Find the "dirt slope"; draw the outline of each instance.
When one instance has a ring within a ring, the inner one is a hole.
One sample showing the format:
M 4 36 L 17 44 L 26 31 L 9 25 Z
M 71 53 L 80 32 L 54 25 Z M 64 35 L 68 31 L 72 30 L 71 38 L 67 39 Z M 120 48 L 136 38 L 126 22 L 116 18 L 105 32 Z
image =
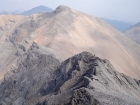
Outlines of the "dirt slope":
M 17 24 L 12 24 L 12 30 L 5 31 L 8 36 L 3 42 L 5 46 L 9 45 L 11 49 L 7 49 L 9 50 L 5 52 L 9 53 L 4 57 L 5 53 L 1 53 L 2 58 L 1 59 L 3 65 L 1 65 L 0 70 L 4 72 L 0 72 L 2 78 L 5 72 L 15 65 L 15 63 L 20 56 L 16 56 L 17 52 L 20 52 L 20 54 L 25 54 L 28 49 L 31 46 L 32 42 L 35 42 L 46 47 L 48 52 L 56 56 L 60 61 L 64 60 L 73 55 L 79 53 L 83 51 L 88 51 L 100 57 L 105 59 L 109 59 L 110 61 L 113 65 L 115 69 L 116 70 L 122 73 L 124 73 L 132 77 L 140 79 L 140 46 L 135 43 L 128 38 L 122 33 L 118 31 L 99 18 L 94 17 L 78 11 L 69 8 L 64 6 L 59 6 L 56 10 L 51 13 L 47 13 L 35 14 L 29 17 L 17 16 L 15 17 L 20 17 Z M 2 51 L 5 51 L 5 47 L 1 47 Z M 5 36 L 5 34 L 1 33 L 0 34 L 1 36 Z

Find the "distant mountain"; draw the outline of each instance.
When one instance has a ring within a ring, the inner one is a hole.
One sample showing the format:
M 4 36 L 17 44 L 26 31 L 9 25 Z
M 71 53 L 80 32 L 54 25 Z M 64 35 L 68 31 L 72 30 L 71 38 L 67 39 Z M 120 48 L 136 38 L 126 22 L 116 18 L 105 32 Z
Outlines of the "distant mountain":
M 132 29 L 133 28 L 140 27 L 140 22 L 137 23 L 129 27 L 126 31 Z
M 25 16 L 29 16 L 35 13 L 46 12 L 51 12 L 54 10 L 45 6 L 39 6 L 34 8 L 33 8 L 27 11 L 20 9 L 22 10 L 8 11 L 1 11 L 0 14 L 20 14 Z
M 140 22 L 128 28 L 125 32 L 126 35 L 131 39 L 139 44 L 140 44 Z
M 14 14 L 20 14 L 26 11 L 22 9 L 19 10 L 16 10 L 11 13 Z
M 1 11 L 0 14 L 10 14 L 12 12 L 6 11 Z
M 21 10 L 9 11 L 1 11 L 0 14 L 20 14 L 24 12 L 26 10 L 19 9 Z
M 116 20 L 112 20 L 104 18 L 102 18 L 102 19 L 111 25 L 115 28 L 122 32 L 123 32 L 131 26 L 131 24 L 121 21 Z
M 26 11 L 20 14 L 27 16 L 31 15 L 35 13 L 42 12 L 52 12 L 54 10 L 45 6 L 39 6 L 34 8 L 33 8 L 30 10 Z

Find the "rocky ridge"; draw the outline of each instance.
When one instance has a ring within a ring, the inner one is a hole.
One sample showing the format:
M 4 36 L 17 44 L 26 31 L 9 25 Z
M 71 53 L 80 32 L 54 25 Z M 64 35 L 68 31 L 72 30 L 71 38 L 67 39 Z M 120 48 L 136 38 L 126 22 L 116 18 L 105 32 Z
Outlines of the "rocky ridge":
M 0 49 L 0 104 L 5 105 L 75 105 L 129 105 L 139 105 L 140 101 L 140 74 L 139 70 L 140 56 L 140 47 L 122 34 L 110 26 L 100 19 L 75 10 L 65 6 L 59 6 L 56 10 L 50 13 L 46 13 L 34 14 L 28 17 L 13 15 L 4 15 L 0 16 L 0 41 L 1 39 Z M 109 59 L 109 61 L 104 59 L 98 58 L 100 57 Z M 134 77 L 138 79 L 130 78 Z M 95 55 L 91 54 L 94 53 Z M 112 67 L 111 62 L 113 65 Z
M 114 69 L 108 60 L 104 60 L 88 52 L 83 52 L 72 57 L 68 59 L 61 63 L 56 57 L 46 52 L 45 48 L 38 45 L 34 43 L 27 52 L 26 54 L 22 55 L 22 58 L 17 65 L 17 68 L 14 68 L 12 71 L 5 74 L 4 80 L 0 86 L 0 101 L 2 105 L 36 105 L 93 105 L 128 105 L 126 104 L 133 105 L 139 105 L 140 101 L 140 81 L 129 77 L 114 70 Z
M 21 57 L 16 55 L 21 55 L 27 52 L 33 42 L 46 47 L 47 51 L 53 55 L 55 55 L 61 62 L 74 55 L 84 51 L 93 52 L 98 56 L 102 58 L 107 59 L 111 62 L 116 70 L 120 72 L 130 76 L 134 78 L 140 79 L 140 66 L 139 68 L 140 60 L 140 46 L 135 43 L 128 38 L 122 33 L 118 31 L 109 25 L 101 19 L 97 18 L 75 10 L 65 6 L 60 6 L 50 13 L 40 13 L 34 14 L 30 16 L 10 15 L 0 15 L 0 43 L 1 41 L 0 48 L 0 79 L 3 79 L 4 74 L 16 65 L 17 60 Z

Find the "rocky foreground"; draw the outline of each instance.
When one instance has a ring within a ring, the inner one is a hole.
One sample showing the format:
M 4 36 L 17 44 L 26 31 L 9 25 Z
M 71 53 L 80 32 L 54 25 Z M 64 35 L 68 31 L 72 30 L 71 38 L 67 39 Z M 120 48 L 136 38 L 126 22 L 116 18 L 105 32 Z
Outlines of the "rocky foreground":
M 83 52 L 72 57 L 68 59 L 61 63 L 56 57 L 48 53 L 46 53 L 45 48 L 40 46 L 34 43 L 30 48 L 25 54 L 21 55 L 17 53 L 16 56 L 20 56 L 17 63 L 11 70 L 11 71 L 5 74 L 4 79 L 0 85 L 0 105 L 140 105 L 140 80 L 133 79 L 129 77 L 114 70 L 114 69 L 108 60 L 104 60 L 88 52 Z

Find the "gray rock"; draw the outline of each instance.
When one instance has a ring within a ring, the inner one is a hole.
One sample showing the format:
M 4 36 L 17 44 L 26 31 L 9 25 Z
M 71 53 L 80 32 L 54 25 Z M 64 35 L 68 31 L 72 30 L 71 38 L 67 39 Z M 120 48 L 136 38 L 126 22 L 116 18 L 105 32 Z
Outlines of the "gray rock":
M 129 105 L 140 105 L 140 89 L 139 80 L 133 79 L 123 74 L 116 72 L 113 67 L 108 60 L 104 60 L 97 57 L 88 52 L 83 52 L 72 57 L 66 60 L 60 64 L 59 60 L 54 57 L 48 53 L 44 53 L 42 47 L 34 43 L 27 52 L 26 54 L 22 55 L 21 59 L 19 60 L 19 64 L 17 68 L 10 72 L 6 74 L 4 80 L 0 86 L 0 102 L 9 105 L 36 105 L 34 104 L 41 105 Z

